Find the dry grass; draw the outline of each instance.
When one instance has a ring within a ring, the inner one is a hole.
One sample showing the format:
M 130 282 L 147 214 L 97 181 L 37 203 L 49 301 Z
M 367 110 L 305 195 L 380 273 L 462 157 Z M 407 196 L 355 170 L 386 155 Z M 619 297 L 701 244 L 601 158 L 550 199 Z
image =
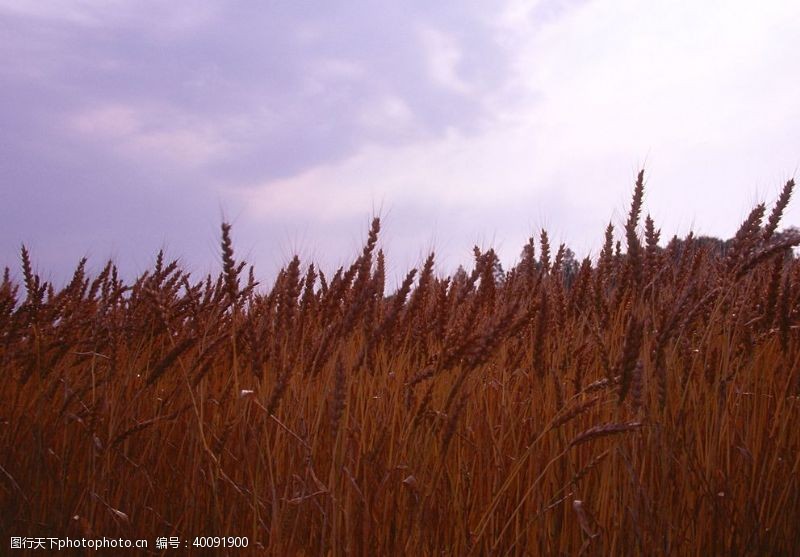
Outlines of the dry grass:
M 546 233 L 526 244 L 517 267 L 500 273 L 495 252 L 475 250 L 474 271 L 443 278 L 436 273 L 434 254 L 393 293 L 384 293 L 385 259 L 377 249 L 380 223 L 374 220 L 364 249 L 351 266 L 329 276 L 294 257 L 269 289 L 258 286 L 235 256 L 229 224 L 222 227 L 222 273 L 196 281 L 160 253 L 153 269 L 126 285 L 110 262 L 97 277 L 88 277 L 82 260 L 68 286 L 58 291 L 35 275 L 28 250 L 22 249 L 22 285 L 13 282 L 7 269 L 0 290 L 0 536 L 74 536 L 76 525 L 95 536 L 128 537 L 248 535 L 251 547 L 231 554 L 316 555 L 575 555 L 790 555 L 800 546 L 800 336 L 800 263 L 791 255 L 800 235 L 776 230 L 794 184 L 788 183 L 764 225 L 765 205 L 756 206 L 724 254 L 694 236 L 659 247 L 660 234 L 649 215 L 639 231 L 644 178 L 639 174 L 621 245 L 609 224 L 599 261 L 570 266 L 564 245 L 553 256 Z

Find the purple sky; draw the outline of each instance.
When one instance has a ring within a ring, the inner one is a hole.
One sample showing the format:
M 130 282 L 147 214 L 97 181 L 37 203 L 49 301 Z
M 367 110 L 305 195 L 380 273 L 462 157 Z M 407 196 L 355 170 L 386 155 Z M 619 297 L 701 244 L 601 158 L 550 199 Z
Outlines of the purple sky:
M 397 276 L 435 249 L 444 272 L 470 260 L 472 245 L 497 247 L 505 263 L 514 262 L 526 238 L 545 226 L 555 242 L 565 241 L 580 255 L 596 253 L 606 222 L 622 223 L 637 169 L 644 163 L 648 177 L 645 205 L 666 237 L 692 229 L 701 234 L 729 236 L 756 201 L 773 202 L 783 183 L 800 167 L 800 47 L 800 3 L 764 1 L 642 2 L 631 0 L 578 1 L 298 2 L 216 2 L 128 0 L 36 1 L 0 0 L 0 192 L 0 264 L 17 269 L 20 242 L 30 246 L 38 271 L 62 283 L 83 255 L 95 271 L 111 256 L 128 275 L 146 270 L 161 246 L 198 274 L 219 268 L 218 230 L 222 217 L 232 221 L 236 252 L 255 264 L 259 277 L 268 278 L 295 252 L 328 268 L 350 261 L 358 251 L 373 212 L 384 217 L 383 247 Z M 800 224 L 800 201 L 791 204 L 783 225 Z

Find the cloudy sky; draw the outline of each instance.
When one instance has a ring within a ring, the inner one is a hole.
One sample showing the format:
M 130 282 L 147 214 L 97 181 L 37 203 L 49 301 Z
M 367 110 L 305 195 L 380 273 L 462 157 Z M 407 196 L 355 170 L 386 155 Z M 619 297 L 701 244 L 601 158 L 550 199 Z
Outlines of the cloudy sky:
M 694 229 L 697 233 L 730 236 L 755 202 L 771 202 L 800 165 L 800 47 L 800 3 L 771 1 L 642 2 L 633 0 L 385 1 L 302 1 L 0 0 L 0 264 L 18 268 L 19 245 L 29 245 L 40 274 L 62 282 L 82 255 L 97 269 L 111 256 L 129 275 L 147 269 L 161 246 L 199 274 L 218 268 L 218 232 L 221 219 L 232 220 L 236 250 L 268 278 L 296 252 L 331 269 L 357 254 L 373 213 L 384 217 L 383 244 L 398 275 L 436 249 L 443 271 L 470 260 L 471 246 L 497 247 L 506 263 L 514 262 L 525 239 L 545 226 L 555 241 L 568 243 L 579 255 L 596 253 L 606 222 L 622 223 L 637 169 L 646 167 L 646 207 L 667 237 Z M 791 204 L 784 224 L 800 224 L 800 203 Z

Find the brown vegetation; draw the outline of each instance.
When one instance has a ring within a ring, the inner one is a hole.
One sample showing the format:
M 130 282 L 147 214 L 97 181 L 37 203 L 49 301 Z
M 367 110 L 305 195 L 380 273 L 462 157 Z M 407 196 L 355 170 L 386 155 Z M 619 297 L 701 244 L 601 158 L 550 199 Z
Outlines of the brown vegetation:
M 162 536 L 240 535 L 250 537 L 248 554 L 261 546 L 273 555 L 480 555 L 495 554 L 788 555 L 800 548 L 800 336 L 800 263 L 791 256 L 800 234 L 776 230 L 794 183 L 789 181 L 769 217 L 763 204 L 752 211 L 724 253 L 690 237 L 659 248 L 659 232 L 648 215 L 639 237 L 644 175 L 639 173 L 621 247 L 610 224 L 599 260 L 566 269 L 564 245 L 553 256 L 544 231 L 538 249 L 531 239 L 515 268 L 502 273 L 495 252 L 476 249 L 474 271 L 441 278 L 432 253 L 419 272 L 412 270 L 395 293 L 385 293 L 385 260 L 378 248 L 380 221 L 374 220 L 365 247 L 353 264 L 329 276 L 295 257 L 265 291 L 236 259 L 229 225 L 222 226 L 222 274 L 196 281 L 160 253 L 153 269 L 126 285 L 111 262 L 93 279 L 81 261 L 69 285 L 57 291 L 34 273 L 28 252 L 22 248 L 22 286 L 14 283 L 7 268 L 0 290 L 0 536 L 68 536 L 79 522 L 96 536 L 150 539 Z

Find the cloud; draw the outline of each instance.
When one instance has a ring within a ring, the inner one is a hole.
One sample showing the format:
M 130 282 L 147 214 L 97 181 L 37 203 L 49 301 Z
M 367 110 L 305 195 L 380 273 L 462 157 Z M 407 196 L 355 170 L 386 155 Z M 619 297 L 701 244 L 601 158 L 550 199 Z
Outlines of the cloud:
M 402 10 L 376 5 L 356 6 L 333 4 L 311 11 L 300 5 L 278 3 L 257 10 L 251 3 L 235 1 L 214 7 L 190 0 L 165 3 L 124 0 L 37 4 L 0 0 L 0 25 L 9 31 L 0 41 L 0 47 L 14 54 L 1 72 L 6 86 L 24 83 L 57 100 L 34 109 L 57 112 L 51 120 L 97 117 L 85 107 L 131 106 L 160 114 L 158 130 L 143 127 L 141 141 L 127 141 L 125 151 L 142 157 L 141 164 L 163 164 L 160 147 L 172 140 L 180 145 L 174 150 L 185 159 L 210 159 L 225 144 L 238 148 L 237 160 L 216 157 L 215 179 L 229 173 L 231 180 L 283 178 L 313 166 L 343 159 L 372 142 L 390 144 L 475 125 L 484 110 L 478 98 L 463 94 L 478 75 L 485 84 L 498 83 L 498 76 L 461 60 L 476 47 L 490 57 L 493 53 L 478 12 L 464 17 L 456 6 L 443 6 L 434 11 L 417 5 Z M 464 30 L 469 30 L 471 47 L 464 46 Z M 35 112 L 28 102 L 16 108 Z
M 464 237 L 455 246 L 463 253 L 488 222 L 498 237 L 521 238 L 520 223 L 509 222 L 513 214 L 532 230 L 544 221 L 582 252 L 598 249 L 604 223 L 611 217 L 620 225 L 638 167 L 648 168 L 648 206 L 667 235 L 686 232 L 695 224 L 701 233 L 731 235 L 751 205 L 757 186 L 769 198 L 800 164 L 800 136 L 793 126 L 800 114 L 794 95 L 800 78 L 789 69 L 800 66 L 800 52 L 791 47 L 792 35 L 786 31 L 800 25 L 799 10 L 791 4 L 711 3 L 702 7 L 690 2 L 651 7 L 627 0 L 600 3 L 516 3 L 493 21 L 498 39 L 510 49 L 510 63 L 515 72 L 499 87 L 487 92 L 476 91 L 459 77 L 460 50 L 452 39 L 429 28 L 423 32 L 432 74 L 437 82 L 490 107 L 478 127 L 423 138 L 403 146 L 364 145 L 347 159 L 313 167 L 288 178 L 248 186 L 248 213 L 254 218 L 320 219 L 330 222 L 352 222 L 377 200 L 392 208 L 395 220 L 412 219 L 412 212 L 431 214 L 440 227 L 456 230 Z M 507 247 L 507 259 L 517 256 L 518 246 Z M 563 221 L 546 220 L 549 213 Z M 788 220 L 800 214 L 792 208 Z M 466 215 L 478 220 L 458 221 Z
M 653 208 L 668 207 L 662 216 L 669 229 L 679 227 L 679 220 L 697 217 L 699 225 L 718 235 L 731 234 L 756 185 L 778 187 L 799 162 L 800 136 L 790 125 L 800 112 L 791 92 L 800 79 L 787 69 L 798 66 L 800 55 L 786 30 L 800 25 L 800 9 L 795 4 L 774 2 L 756 5 L 745 2 L 704 3 L 702 12 L 694 2 L 645 7 L 627 0 L 612 3 L 589 3 L 564 13 L 562 17 L 540 27 L 521 51 L 515 63 L 529 90 L 541 92 L 540 100 L 528 109 L 541 133 L 548 137 L 547 155 L 562 161 L 574 160 L 585 166 L 583 173 L 566 168 L 578 181 L 570 187 L 575 194 L 599 201 L 609 191 L 606 177 L 624 162 L 629 166 L 651 162 Z M 524 34 L 534 23 L 519 28 Z
M 399 135 L 408 130 L 415 124 L 415 118 L 411 109 L 402 98 L 392 95 L 388 95 L 371 103 L 363 109 L 359 116 L 359 122 L 367 132 L 371 132 L 381 136 L 385 135 L 394 136 Z
M 90 140 L 109 147 L 120 154 L 134 160 L 165 160 L 181 166 L 192 167 L 203 166 L 232 154 L 232 147 L 213 126 L 199 122 L 191 122 L 191 118 L 174 114 L 174 111 L 151 109 L 119 104 L 87 109 L 72 115 L 67 119 L 69 128 Z
M 483 92 L 503 82 L 504 58 L 487 33 L 486 10 L 465 9 L 461 2 L 426 4 L 324 3 L 311 10 L 303 3 L 256 4 L 237 0 L 220 4 L 181 0 L 170 3 L 126 0 L 35 3 L 0 0 L 0 47 L 5 61 L 0 72 L 0 170 L 12 188 L 0 211 L 0 252 L 7 262 L 15 261 L 18 242 L 35 240 L 46 251 L 47 260 L 68 276 L 71 263 L 90 250 L 103 255 L 111 244 L 122 257 L 146 261 L 165 241 L 173 241 L 177 254 L 197 254 L 197 227 L 213 230 L 221 209 L 233 216 L 249 203 L 245 187 L 294 178 L 318 167 L 331 167 L 371 150 L 391 150 L 478 125 L 486 110 L 479 97 L 452 89 L 460 80 Z M 240 240 L 254 242 L 269 225 L 259 221 Z M 440 42 L 425 46 L 416 30 L 435 29 Z M 214 254 L 214 243 L 201 255 L 202 262 Z M 274 226 L 315 226 L 306 222 L 287 223 Z M 63 248 L 66 237 L 75 249 Z M 439 62 L 428 60 L 439 51 Z
M 28 237 L 73 239 L 76 259 L 87 246 L 97 246 L 97 229 L 112 230 L 107 238 L 125 237 L 130 223 L 149 222 L 133 243 L 115 243 L 148 256 L 166 239 L 178 238 L 176 253 L 193 253 L 197 222 L 214 231 L 220 208 L 239 218 L 237 237 L 263 258 L 274 259 L 273 236 L 301 231 L 334 259 L 342 258 L 372 209 L 387 215 L 387 235 L 401 260 L 435 239 L 460 262 L 469 258 L 471 244 L 496 240 L 511 261 L 528 235 L 544 226 L 579 252 L 594 250 L 609 217 L 620 223 L 638 167 L 645 162 L 648 172 L 647 206 L 666 233 L 686 231 L 695 221 L 702 232 L 730 235 L 756 196 L 770 198 L 798 164 L 800 106 L 795 102 L 800 54 L 792 42 L 800 21 L 796 5 L 777 1 L 644 4 L 630 0 L 508 0 L 501 5 L 444 0 L 436 3 L 323 3 L 311 10 L 304 3 L 255 4 L 237 0 L 215 5 L 185 0 L 167 3 L 126 0 L 35 3 L 0 0 L 0 45 L 6 62 L 0 70 L 0 170 L 15 185 L 0 215 L 3 258 L 15 260 L 17 242 Z M 793 203 L 787 214 L 787 223 L 800 217 Z M 88 202 L 96 218 L 86 218 Z
M 471 86 L 459 75 L 459 64 L 462 58 L 462 53 L 454 38 L 441 31 L 429 26 L 422 26 L 420 34 L 425 50 L 430 74 L 435 82 L 446 88 L 462 94 L 470 93 Z
M 32 2 L 25 0 L 0 0 L 0 14 L 21 18 L 73 25 L 85 28 L 125 28 L 136 29 L 149 35 L 174 36 L 191 32 L 213 21 L 214 17 L 219 11 L 210 4 L 197 0 L 185 0 L 173 2 L 161 2 L 154 0 L 79 0 L 44 2 Z
M 30 18 L 59 20 L 82 25 L 96 24 L 96 18 L 92 16 L 92 2 L 76 2 L 72 3 L 58 2 L 39 3 L 22 0 L 0 0 L 0 11 L 17 16 Z

